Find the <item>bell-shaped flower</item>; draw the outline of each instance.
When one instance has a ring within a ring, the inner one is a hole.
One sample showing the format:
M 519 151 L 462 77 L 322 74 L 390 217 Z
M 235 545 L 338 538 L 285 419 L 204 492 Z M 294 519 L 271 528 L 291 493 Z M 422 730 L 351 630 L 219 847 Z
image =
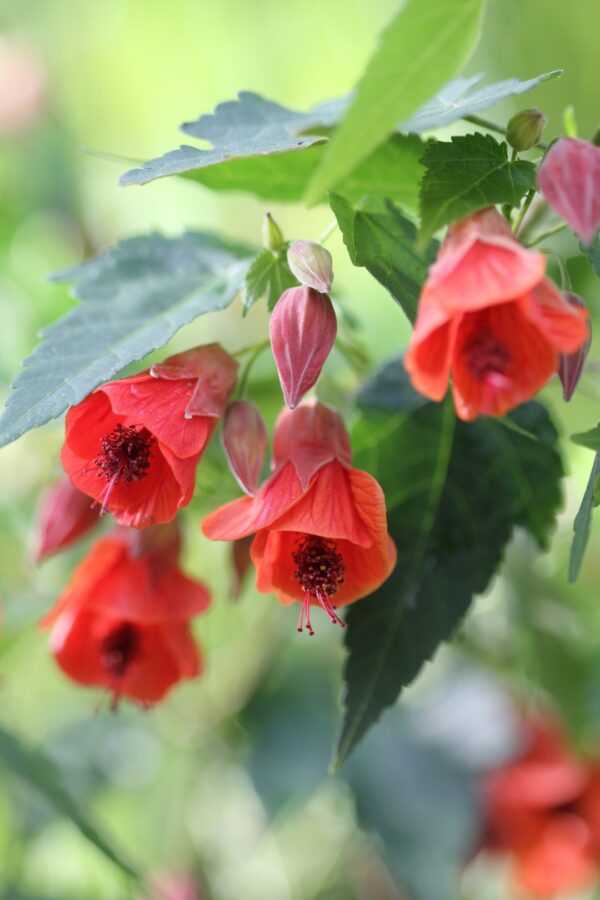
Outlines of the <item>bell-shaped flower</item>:
M 329 296 L 306 286 L 287 289 L 274 307 L 270 322 L 270 340 L 286 405 L 292 410 L 296 407 L 304 395 L 316 382 L 335 340 L 337 329 L 336 315 Z
M 70 582 L 57 604 L 43 620 L 42 627 L 51 629 L 50 646 L 60 667 L 72 679 L 81 684 L 103 688 L 110 693 L 113 706 L 123 697 L 147 706 L 160 701 L 178 681 L 195 677 L 201 672 L 201 660 L 189 626 L 191 618 L 203 612 L 209 606 L 210 596 L 204 585 L 185 576 L 177 564 L 178 538 L 168 525 L 161 536 L 154 533 L 163 527 L 141 532 L 120 529 L 110 536 L 99 540 L 75 570 Z
M 110 512 L 120 524 L 139 528 L 168 522 L 192 499 L 197 465 L 225 408 L 236 380 L 237 364 L 218 344 L 212 344 L 196 348 L 174 356 L 142 373 L 103 385 L 67 412 L 65 441 L 61 457 L 64 468 L 75 487 L 92 497 L 101 507 L 102 512 Z
M 590 142 L 569 137 L 561 137 L 552 146 L 540 164 L 537 175 L 538 185 L 546 201 L 571 227 L 585 244 L 590 244 L 600 227 L 600 148 Z
M 254 496 L 238 499 L 218 509 L 205 518 L 202 527 L 209 539 L 236 540 L 255 533 L 250 552 L 257 573 L 256 588 L 263 593 L 275 593 L 282 603 L 301 602 L 299 631 L 305 626 L 311 635 L 310 606 L 319 605 L 333 622 L 343 624 L 335 610 L 373 592 L 390 574 L 396 563 L 395 547 L 388 534 L 384 495 L 376 480 L 364 471 L 352 468 L 350 441 L 342 419 L 336 412 L 320 403 L 314 402 L 280 414 L 275 433 L 272 473 Z
M 559 354 L 576 352 L 588 340 L 587 310 L 570 305 L 545 274 L 546 261 L 543 254 L 523 248 L 513 236 L 505 219 L 492 207 L 451 225 L 421 294 L 416 324 L 405 360 L 405 366 L 416 390 L 435 401 L 443 400 L 451 378 L 454 403 L 459 417 L 469 421 L 481 414 L 501 416 L 538 392 L 558 369 Z

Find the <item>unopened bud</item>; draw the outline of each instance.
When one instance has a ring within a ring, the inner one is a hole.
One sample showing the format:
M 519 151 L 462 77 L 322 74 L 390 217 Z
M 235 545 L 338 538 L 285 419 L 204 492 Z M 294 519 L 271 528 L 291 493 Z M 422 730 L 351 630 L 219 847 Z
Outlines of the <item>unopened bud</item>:
M 540 110 L 533 108 L 529 108 L 521 111 L 512 117 L 507 124 L 506 138 L 510 146 L 517 151 L 526 151 L 536 146 L 539 142 L 544 128 L 547 123 L 547 119 Z
M 75 542 L 97 524 L 100 520 L 98 507 L 94 505 L 89 496 L 81 492 L 73 486 L 68 478 L 64 478 L 50 487 L 43 498 L 40 506 L 34 553 L 35 562 L 40 562 L 51 555 Z
M 276 251 L 280 249 L 284 242 L 283 232 L 268 211 L 263 218 L 262 233 L 263 245 L 267 250 Z
M 571 227 L 586 245 L 591 243 L 600 227 L 600 148 L 587 141 L 563 136 L 557 140 L 546 154 L 539 167 L 537 177 L 539 187 L 546 201 Z
M 251 565 L 250 549 L 255 535 L 250 535 L 245 537 L 237 539 L 231 542 L 231 558 L 233 566 L 233 571 L 229 589 L 229 596 L 231 600 L 238 600 L 241 593 L 246 575 Z
M 249 494 L 254 494 L 258 487 L 267 452 L 267 433 L 261 414 L 254 404 L 245 400 L 238 400 L 230 405 L 225 414 L 222 436 L 222 443 L 232 472 L 242 489 Z
M 335 340 L 337 329 L 337 322 L 333 306 L 329 296 L 305 286 L 285 290 L 275 307 L 270 322 L 270 340 L 286 405 L 292 410 L 296 407 L 304 395 L 316 382 Z
M 301 284 L 323 293 L 329 292 L 333 282 L 332 257 L 328 250 L 319 244 L 314 242 L 303 240 L 296 240 L 288 247 L 287 256 L 288 264 L 293 274 Z
M 591 325 L 589 317 L 587 321 L 588 335 L 587 341 L 576 351 L 571 354 L 559 354 L 558 374 L 563 387 L 563 399 L 567 402 L 571 399 L 582 374 L 583 367 L 591 346 Z M 577 295 L 573 293 L 565 293 L 565 298 L 570 305 L 580 308 L 587 308 L 585 302 Z

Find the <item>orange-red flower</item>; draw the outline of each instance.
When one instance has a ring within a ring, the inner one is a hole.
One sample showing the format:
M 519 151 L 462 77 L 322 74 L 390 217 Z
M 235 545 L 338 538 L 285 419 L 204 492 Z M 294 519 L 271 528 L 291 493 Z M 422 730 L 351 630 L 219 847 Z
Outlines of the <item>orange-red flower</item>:
M 415 389 L 436 402 L 444 397 L 451 376 L 453 396 L 458 416 L 468 421 L 482 414 L 500 416 L 533 396 L 558 369 L 559 353 L 573 353 L 587 341 L 587 311 L 570 305 L 545 275 L 545 258 L 541 253 L 523 248 L 513 236 L 507 223 L 493 207 L 451 225 L 421 294 L 416 325 L 405 360 L 405 365 Z
M 282 603 L 302 602 L 299 630 L 305 625 L 311 635 L 310 605 L 320 605 L 334 622 L 342 623 L 334 610 L 372 592 L 389 576 L 396 562 L 395 546 L 388 535 L 384 495 L 376 480 L 365 472 L 351 467 L 351 447 L 343 421 L 337 413 L 320 403 L 308 403 L 292 411 L 283 410 L 277 422 L 273 449 L 273 472 L 254 496 L 238 499 L 218 509 L 205 518 L 202 527 L 205 534 L 211 539 L 234 540 L 255 533 L 250 555 L 257 571 L 257 589 L 264 593 L 274 592 Z
M 570 752 L 562 735 L 554 724 L 548 721 L 529 722 L 526 729 L 524 751 L 517 759 L 488 776 L 485 784 L 484 797 L 488 823 L 487 848 L 511 853 L 514 861 L 513 874 L 516 883 L 527 896 L 549 898 L 584 889 L 594 884 L 599 874 L 600 828 L 600 784 L 592 766 Z
M 201 672 L 201 661 L 189 627 L 190 619 L 206 609 L 210 601 L 209 593 L 201 583 L 186 577 L 177 565 L 179 539 L 174 525 L 138 532 L 121 529 L 96 543 L 74 572 L 70 583 L 54 608 L 43 620 L 42 628 L 52 627 L 50 643 L 58 664 L 69 677 L 82 684 L 105 688 L 111 695 L 114 706 L 123 696 L 145 705 L 159 702 L 178 681 L 195 677 Z
M 66 436 L 61 458 L 65 470 L 76 487 L 93 498 L 121 524 L 138 528 L 172 521 L 178 509 L 188 504 L 192 498 L 197 465 L 225 408 L 236 379 L 237 363 L 216 343 L 178 354 L 140 374 L 105 384 L 68 412 L 66 419 Z

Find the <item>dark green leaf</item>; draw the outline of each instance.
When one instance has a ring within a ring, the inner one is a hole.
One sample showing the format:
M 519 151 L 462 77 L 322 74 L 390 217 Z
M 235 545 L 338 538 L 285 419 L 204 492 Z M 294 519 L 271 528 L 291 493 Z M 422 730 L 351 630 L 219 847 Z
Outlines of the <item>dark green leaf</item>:
M 441 227 L 490 205 L 501 204 L 518 205 L 527 191 L 535 188 L 535 167 L 532 162 L 521 160 L 509 161 L 506 143 L 500 143 L 489 135 L 476 133 L 452 138 L 450 142 L 431 142 L 427 145 L 422 161 L 426 169 L 421 185 L 420 202 L 422 239 L 426 241 Z
M 202 314 L 227 307 L 241 288 L 250 257 L 248 251 L 224 243 L 211 235 L 189 232 L 175 238 L 167 238 L 157 234 L 129 239 L 60 277 L 75 280 L 74 296 L 86 301 L 43 332 L 43 340 L 16 379 L 0 422 L 0 446 L 10 442 L 26 431 L 60 415 L 71 405 L 78 403 L 99 384 L 132 363 L 165 344 L 178 329 Z
M 86 811 L 81 808 L 62 785 L 59 774 L 52 762 L 39 751 L 27 747 L 14 735 L 0 727 L 0 764 L 39 793 L 63 816 L 71 820 L 85 838 L 89 841 L 108 859 L 127 875 L 137 881 L 141 880 L 141 876 L 131 864 L 112 845 L 93 822 Z
M 577 433 L 571 436 L 571 440 L 575 443 L 600 453 L 600 423 L 596 427 L 585 432 Z
M 600 474 L 600 453 L 596 453 L 590 474 L 589 480 L 579 509 L 574 521 L 573 528 L 574 534 L 571 549 L 569 565 L 569 580 L 572 584 L 577 580 L 591 531 L 592 509 L 599 504 L 600 500 L 597 496 L 597 487 Z
M 389 384 L 402 379 L 402 362 L 391 363 L 375 376 L 359 399 L 361 415 L 352 434 L 356 465 L 377 477 L 386 495 L 390 532 L 398 547 L 398 564 L 393 574 L 377 592 L 354 605 L 348 613 L 345 710 L 336 763 L 339 767 L 368 728 L 414 678 L 442 641 L 450 639 L 475 596 L 487 588 L 516 524 L 525 527 L 544 548 L 561 500 L 560 480 L 563 469 L 556 448 L 557 434 L 544 408 L 539 403 L 528 403 L 509 415 L 518 426 L 537 436 L 536 442 L 487 417 L 471 423 L 456 421 L 450 400 L 442 404 L 405 402 L 411 391 L 407 383 L 399 393 L 396 415 L 390 415 Z
M 250 309 L 253 304 L 265 296 L 269 309 L 272 310 L 276 302 L 284 291 L 298 283 L 289 269 L 286 256 L 288 244 L 286 244 L 276 252 L 266 249 L 260 252 L 255 258 L 247 272 L 244 282 L 242 298 L 245 311 Z
M 434 261 L 438 243 L 432 242 L 424 254 L 416 249 L 417 233 L 415 227 L 389 200 L 382 211 L 371 212 L 359 203 L 353 203 L 338 195 L 330 195 L 330 202 L 352 262 L 357 266 L 364 266 L 390 293 L 399 304 L 411 321 L 415 320 L 419 295 L 427 274 L 428 266 Z
M 317 202 L 325 191 L 335 186 L 392 133 L 398 124 L 410 116 L 451 78 L 458 73 L 473 52 L 480 33 L 483 5 L 483 0 L 406 0 L 381 36 L 379 44 L 358 84 L 350 106 L 309 184 L 306 195 L 307 203 Z

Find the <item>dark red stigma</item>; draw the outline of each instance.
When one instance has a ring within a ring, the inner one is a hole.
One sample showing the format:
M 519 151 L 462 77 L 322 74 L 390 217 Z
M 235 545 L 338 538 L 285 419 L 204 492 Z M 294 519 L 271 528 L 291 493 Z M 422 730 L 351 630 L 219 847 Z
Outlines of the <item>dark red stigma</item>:
M 122 679 L 125 675 L 139 648 L 139 631 L 132 623 L 123 622 L 111 631 L 103 640 L 101 646 L 101 664 L 114 679 Z
M 332 621 L 344 627 L 345 623 L 334 612 L 335 608 L 330 601 L 343 584 L 345 568 L 342 555 L 337 551 L 336 542 L 313 535 L 306 535 L 298 541 L 298 548 L 292 555 L 296 567 L 294 575 L 304 592 L 298 630 L 303 631 L 304 621 L 310 635 L 314 634 L 310 620 L 310 601 L 317 601 Z
M 93 461 L 98 470 L 98 477 L 104 476 L 107 482 L 111 482 L 111 488 L 123 481 L 128 484 L 146 477 L 152 455 L 151 447 L 156 440 L 145 427 L 131 426 L 125 426 L 119 423 L 111 432 L 101 439 L 101 452 Z
M 474 377 L 481 381 L 485 381 L 494 376 L 504 377 L 508 371 L 511 360 L 511 354 L 504 344 L 499 341 L 494 335 L 488 332 L 482 332 L 473 336 L 463 349 L 463 353 L 468 367 Z

